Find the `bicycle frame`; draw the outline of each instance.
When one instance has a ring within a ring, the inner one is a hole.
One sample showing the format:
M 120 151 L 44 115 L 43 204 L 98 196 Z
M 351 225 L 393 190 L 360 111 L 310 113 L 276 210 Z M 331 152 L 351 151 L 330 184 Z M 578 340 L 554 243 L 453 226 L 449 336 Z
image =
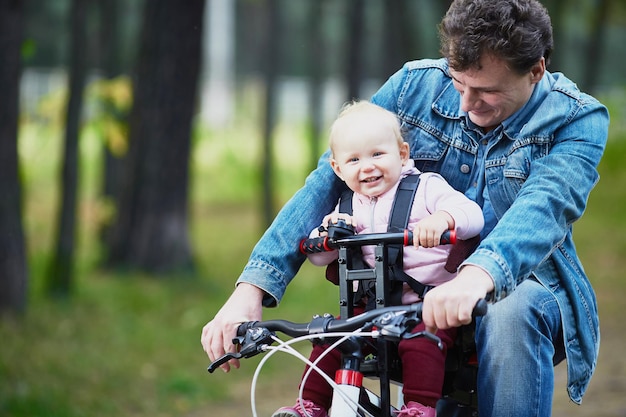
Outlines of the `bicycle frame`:
M 376 296 L 374 303 L 377 309 L 390 306 L 390 282 L 388 276 L 388 245 L 400 241 L 404 245 L 410 244 L 413 240 L 410 232 L 406 230 L 400 234 L 385 233 L 356 236 L 349 236 L 335 241 L 333 245 L 338 247 L 339 280 L 340 294 L 340 317 L 352 317 L 354 313 L 354 306 L 352 300 L 354 296 L 354 282 L 373 280 L 375 284 L 375 292 Z M 393 409 L 391 398 L 391 379 L 392 366 L 391 343 L 383 339 L 377 339 L 376 343 L 377 361 L 376 373 L 379 381 L 379 393 L 380 397 L 376 404 L 369 403 L 363 406 L 368 410 L 377 411 L 381 417 L 391 417 Z M 347 351 L 340 348 L 342 355 L 342 368 L 337 374 L 335 380 L 339 387 L 335 389 L 335 393 L 339 389 L 348 393 L 351 399 L 358 399 L 362 386 L 363 374 L 360 370 L 362 358 L 358 356 L 360 352 Z M 350 254 L 351 248 L 372 244 L 376 244 L 374 256 L 375 262 L 373 268 L 357 269 L 352 269 Z M 350 416 L 349 411 L 353 409 L 351 404 L 347 403 L 345 397 L 341 395 L 333 395 L 331 410 L 342 410 L 336 416 Z M 432 334 L 433 339 L 442 347 L 441 342 Z
M 329 416 L 346 417 L 369 415 L 375 417 L 390 417 L 395 409 L 391 405 L 390 393 L 391 383 L 391 344 L 401 340 L 416 337 L 427 337 L 442 348 L 441 341 L 434 335 L 424 332 L 410 333 L 421 321 L 421 304 L 394 306 L 388 305 L 387 254 L 387 245 L 401 243 L 405 245 L 412 241 L 412 233 L 406 231 L 399 233 L 382 233 L 366 235 L 353 235 L 330 239 L 326 238 L 308 239 L 300 243 L 301 250 L 321 251 L 339 249 L 340 313 L 342 319 L 336 319 L 331 315 L 317 316 L 307 323 L 295 323 L 283 320 L 243 323 L 238 330 L 238 336 L 234 341 L 241 346 L 239 352 L 228 353 L 211 364 L 208 370 L 212 372 L 230 359 L 248 358 L 269 350 L 269 346 L 276 341 L 281 343 L 277 350 L 286 351 L 289 344 L 276 339 L 274 332 L 278 331 L 296 338 L 289 342 L 298 341 L 302 338 L 335 341 L 328 349 L 338 348 L 342 354 L 342 366 L 333 380 L 324 375 L 333 389 L 333 398 Z M 378 396 L 363 389 L 363 346 L 365 335 L 375 339 L 377 350 L 377 361 L 376 372 L 381 390 Z M 376 280 L 376 309 L 354 316 L 353 295 L 353 281 Z M 350 248 L 365 245 L 376 245 L 374 268 L 351 269 Z M 485 315 L 487 307 L 485 300 L 480 300 L 475 309 L 474 315 Z M 315 371 L 323 355 L 313 363 L 295 353 L 310 366 L 309 372 Z M 474 415 L 474 410 L 453 411 L 449 416 Z M 455 238 L 446 236 L 441 241 L 449 242 Z M 258 372 L 264 361 L 259 364 Z

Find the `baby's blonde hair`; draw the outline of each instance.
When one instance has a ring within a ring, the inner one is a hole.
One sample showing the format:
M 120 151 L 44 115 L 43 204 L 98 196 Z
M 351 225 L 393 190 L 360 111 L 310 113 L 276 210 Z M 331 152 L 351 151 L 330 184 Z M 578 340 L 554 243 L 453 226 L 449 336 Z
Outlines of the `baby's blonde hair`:
M 366 100 L 347 102 L 342 108 L 336 120 L 331 124 L 329 139 L 329 146 L 332 153 L 334 143 L 338 137 L 340 128 L 345 126 L 343 122 L 347 116 L 358 116 L 369 120 L 374 117 L 378 118 L 381 123 L 388 124 L 389 128 L 398 142 L 399 147 L 404 141 L 401 130 L 401 126 L 397 116 L 394 113 L 383 108 Z

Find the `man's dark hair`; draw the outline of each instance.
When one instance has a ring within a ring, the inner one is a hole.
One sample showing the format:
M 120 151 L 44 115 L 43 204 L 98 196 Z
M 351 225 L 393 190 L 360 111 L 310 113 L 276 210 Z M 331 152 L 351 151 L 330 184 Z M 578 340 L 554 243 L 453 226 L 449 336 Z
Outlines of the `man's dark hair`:
M 486 53 L 509 62 L 511 69 L 521 74 L 525 73 L 544 56 L 547 65 L 553 49 L 553 41 L 551 21 L 548 13 L 544 6 L 536 0 L 454 0 L 439 26 L 439 35 L 441 43 L 441 54 L 448 59 L 450 67 L 458 71 L 464 71 L 472 68 L 479 69 L 481 56 Z

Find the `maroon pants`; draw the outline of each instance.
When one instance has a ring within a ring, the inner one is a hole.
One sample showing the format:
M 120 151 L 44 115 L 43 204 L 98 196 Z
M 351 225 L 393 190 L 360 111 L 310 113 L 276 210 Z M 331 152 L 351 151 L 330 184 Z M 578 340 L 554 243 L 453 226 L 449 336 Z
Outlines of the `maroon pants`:
M 438 330 L 436 334 L 442 341 L 444 349 L 440 351 L 435 343 L 425 338 L 417 338 L 399 341 L 398 352 L 402 362 L 403 372 L 403 393 L 405 402 L 414 401 L 430 407 L 435 407 L 438 400 L 441 396 L 445 370 L 445 361 L 447 350 L 454 342 L 456 335 L 456 328 L 446 330 Z M 328 410 L 331 404 L 332 396 L 332 390 L 330 386 L 317 372 L 311 372 L 303 389 L 303 398 L 312 401 Z M 316 365 L 332 378 L 341 365 L 341 353 L 335 349 L 330 352 Z M 325 351 L 328 346 L 314 345 L 310 358 L 312 363 Z M 423 331 L 425 326 L 421 323 L 413 332 Z

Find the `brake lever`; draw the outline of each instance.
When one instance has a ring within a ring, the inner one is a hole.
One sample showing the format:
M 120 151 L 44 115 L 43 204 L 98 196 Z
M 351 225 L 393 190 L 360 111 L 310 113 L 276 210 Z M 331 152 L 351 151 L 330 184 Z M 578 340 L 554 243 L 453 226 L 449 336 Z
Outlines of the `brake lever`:
M 390 313 L 382 316 L 378 319 L 374 320 L 374 324 L 380 329 L 381 334 L 387 339 L 398 341 L 401 339 L 407 340 L 419 337 L 424 337 L 435 343 L 441 351 L 444 347 L 440 338 L 434 334 L 424 331 L 414 333 L 410 333 L 421 321 L 415 312 L 399 312 L 394 314 Z
M 434 334 L 424 331 L 419 331 L 421 332 L 411 333 L 407 333 L 403 335 L 403 339 L 407 340 L 419 337 L 424 337 L 435 343 L 440 350 L 443 350 L 444 347 L 442 342 L 440 338 Z
M 264 328 L 251 328 L 246 331 L 245 336 L 239 336 L 233 339 L 232 341 L 235 346 L 242 346 L 237 352 L 228 352 L 210 364 L 206 371 L 212 373 L 223 364 L 233 359 L 249 358 L 263 352 L 265 346 L 270 345 L 274 342 L 273 337 L 276 334 Z
M 239 359 L 243 356 L 238 352 L 229 352 L 219 358 L 213 362 L 208 366 L 207 370 L 209 373 L 213 373 L 218 367 L 232 359 Z

